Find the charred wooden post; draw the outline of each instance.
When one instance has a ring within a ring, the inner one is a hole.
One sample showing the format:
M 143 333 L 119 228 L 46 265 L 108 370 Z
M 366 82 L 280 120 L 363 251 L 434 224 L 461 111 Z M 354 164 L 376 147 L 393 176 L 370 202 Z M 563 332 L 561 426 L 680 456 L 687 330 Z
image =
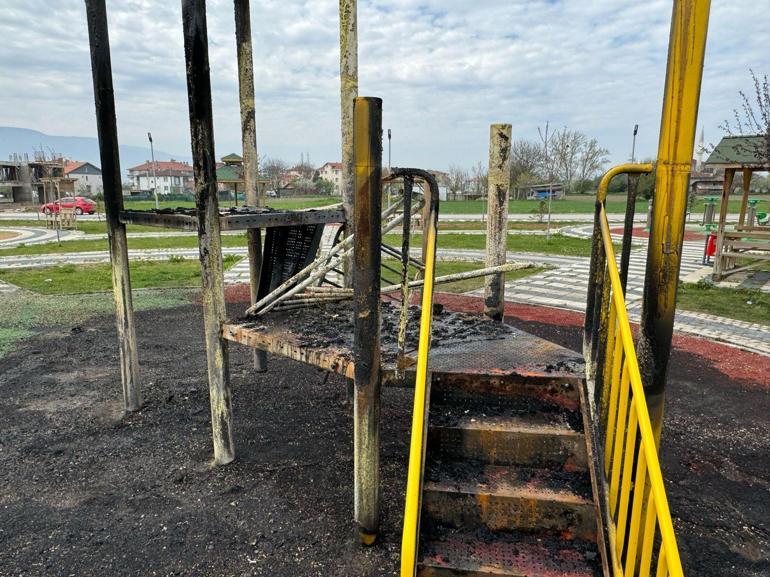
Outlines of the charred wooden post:
M 259 173 L 256 130 L 253 60 L 250 17 L 250 0 L 234 0 L 234 8 L 237 51 L 242 142 L 245 192 L 245 203 L 250 206 L 264 206 L 264 199 L 259 188 Z M 247 241 L 249 264 L 250 295 L 252 304 L 257 301 L 257 297 L 262 260 L 261 229 L 251 227 L 247 232 Z M 254 369 L 258 371 L 265 371 L 267 367 L 267 356 L 265 351 L 256 348 L 253 352 Z
M 221 328 L 226 317 L 219 217 L 215 167 L 215 155 L 206 21 L 205 0 L 182 0 L 182 12 L 190 123 L 201 270 L 205 342 L 206 346 L 215 464 L 228 464 L 235 458 L 232 433 L 232 414 L 227 341 L 222 338 Z
M 639 174 L 629 174 L 627 183 L 628 187 L 627 201 L 625 214 L 620 266 L 619 274 L 624 293 L 625 293 L 630 262 L 630 256 L 632 245 L 633 228 L 639 178 Z
M 358 94 L 357 12 L 357 0 L 339 0 L 340 57 L 341 132 L 341 147 L 342 181 L 341 192 L 344 212 L 347 220 L 345 225 L 346 235 L 352 234 L 355 230 L 353 223 L 354 200 L 356 195 L 355 180 L 354 151 L 354 123 L 353 116 L 354 100 Z M 343 264 L 344 278 L 344 286 L 352 287 L 352 277 L 350 259 L 346 259 Z
M 116 315 L 124 406 L 125 411 L 137 411 L 141 405 L 136 334 L 134 320 L 125 224 L 120 221 L 120 213 L 123 209 L 123 203 L 111 62 L 107 17 L 104 0 L 86 0 L 86 6 L 89 35 L 96 115 L 102 170 L 105 208 Z
M 486 267 L 505 265 L 506 257 L 508 208 L 510 191 L 511 124 L 492 124 L 490 128 L 487 231 L 486 248 Z M 504 316 L 505 278 L 503 272 L 485 277 L 484 315 L 494 320 L 502 321 Z
M 382 102 L 380 98 L 356 97 L 354 111 L 355 189 L 354 220 L 355 239 L 353 262 L 354 320 L 354 500 L 355 519 L 362 544 L 371 545 L 376 539 L 379 528 L 379 484 L 380 408 L 381 375 L 380 352 L 380 332 L 381 312 L 380 305 L 381 227 L 381 126 Z

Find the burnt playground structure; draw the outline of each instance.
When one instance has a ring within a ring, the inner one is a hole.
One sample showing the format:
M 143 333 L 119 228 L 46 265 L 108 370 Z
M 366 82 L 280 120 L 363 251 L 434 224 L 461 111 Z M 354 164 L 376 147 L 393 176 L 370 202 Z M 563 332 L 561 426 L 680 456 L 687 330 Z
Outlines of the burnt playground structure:
M 458 276 L 435 277 L 439 198 L 435 178 L 420 168 L 382 172 L 382 100 L 358 95 L 356 0 L 340 0 L 340 47 L 343 204 L 314 210 L 280 211 L 266 208 L 258 194 L 254 88 L 249 1 L 234 0 L 246 197 L 246 206 L 224 212 L 218 207 L 205 0 L 181 0 L 196 203 L 195 210 L 124 211 L 122 199 L 115 108 L 105 0 L 86 0 L 96 111 L 104 185 L 125 411 L 142 408 L 125 225 L 133 223 L 198 230 L 214 463 L 222 466 L 236 459 L 228 360 L 230 342 L 254 349 L 254 371 L 269 371 L 267 353 L 282 355 L 345 376 L 352 385 L 354 454 L 353 513 L 362 545 L 375 546 L 379 529 L 380 397 L 383 385 L 415 388 L 401 551 L 401 575 L 570 575 L 683 575 L 658 457 L 667 367 L 670 352 L 685 218 L 710 4 L 709 0 L 674 0 L 657 165 L 633 163 L 612 168 L 602 179 L 597 196 L 583 356 L 504 324 L 504 274 L 520 265 L 506 262 L 511 124 L 495 124 L 490 127 L 487 267 L 463 275 L 485 277 L 484 315 L 449 312 L 433 306 L 434 286 Z M 656 183 L 640 332 L 635 342 L 624 300 L 631 242 L 636 177 L 655 171 Z M 250 268 L 251 305 L 242 319 L 229 319 L 226 315 L 220 231 L 246 230 Z M 604 205 L 609 182 L 622 174 L 631 181 L 625 235 L 618 266 Z M 325 227 L 339 227 L 331 249 L 318 250 Z M 383 184 L 398 188 L 397 200 L 383 211 Z M 423 232 L 420 250 L 409 247 L 415 219 Z M 383 244 L 383 233 L 401 231 L 402 246 Z M 400 283 L 383 287 L 382 267 L 398 275 Z

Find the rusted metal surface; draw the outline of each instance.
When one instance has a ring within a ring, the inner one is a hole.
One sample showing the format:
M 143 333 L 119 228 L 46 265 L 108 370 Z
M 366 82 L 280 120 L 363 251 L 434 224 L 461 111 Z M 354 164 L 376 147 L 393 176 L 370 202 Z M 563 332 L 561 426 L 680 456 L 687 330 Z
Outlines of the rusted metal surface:
M 510 193 L 511 124 L 492 124 L 490 128 L 489 153 L 488 202 L 487 234 L 486 245 L 486 266 L 491 267 L 506 264 L 508 205 Z M 493 320 L 502 321 L 504 314 L 505 280 L 503 272 L 485 277 L 484 314 Z
M 229 378 L 228 343 L 221 335 L 221 327 L 226 318 L 219 214 L 217 195 L 215 155 L 209 65 L 205 0 L 182 0 L 182 12 L 190 123 L 201 270 L 203 288 L 202 293 L 205 343 L 206 347 L 215 464 L 227 464 L 235 458 L 232 431 L 232 405 Z
M 378 98 L 357 97 L 354 106 L 354 139 L 355 183 L 353 273 L 354 315 L 354 495 L 355 517 L 362 543 L 369 545 L 374 542 L 379 530 L 380 391 L 381 387 L 380 332 L 381 315 L 380 310 L 381 220 L 382 101 Z
M 476 382 L 478 387 L 483 387 L 485 382 L 494 382 L 501 387 L 526 381 L 533 388 L 530 394 L 548 399 L 561 398 L 565 408 L 575 403 L 574 384 L 583 380 L 584 368 L 580 355 L 503 323 L 497 323 L 475 314 L 452 312 L 434 305 L 431 363 L 434 379 L 441 379 L 463 388 L 462 382 Z M 248 318 L 225 325 L 224 337 L 251 347 L 260 342 L 269 350 L 347 376 L 352 376 L 353 354 L 353 320 L 349 303 L 319 303 L 288 312 L 273 311 L 256 319 Z M 400 321 L 400 305 L 383 301 L 381 308 L 381 333 L 380 342 L 382 379 L 386 384 L 409 385 L 417 349 L 420 307 L 410 305 L 406 345 L 406 381 L 397 380 L 395 373 L 397 358 L 397 334 Z
M 123 199 L 111 64 L 111 60 L 105 0 L 87 0 L 86 2 L 97 126 L 102 170 L 105 209 L 112 276 L 113 291 L 115 303 L 124 409 L 128 411 L 138 410 L 141 406 L 138 359 L 131 289 L 125 224 L 121 222 L 120 215 L 123 208 Z
M 339 0 L 340 61 L 341 147 L 342 178 L 341 183 L 341 193 L 343 201 L 343 208 L 347 219 L 345 235 L 354 234 L 353 215 L 355 196 L 354 135 L 354 122 L 353 117 L 354 101 L 358 94 L 357 5 L 357 0 Z M 352 286 L 352 275 L 351 260 L 347 257 L 343 263 L 344 273 L 344 285 L 348 287 Z

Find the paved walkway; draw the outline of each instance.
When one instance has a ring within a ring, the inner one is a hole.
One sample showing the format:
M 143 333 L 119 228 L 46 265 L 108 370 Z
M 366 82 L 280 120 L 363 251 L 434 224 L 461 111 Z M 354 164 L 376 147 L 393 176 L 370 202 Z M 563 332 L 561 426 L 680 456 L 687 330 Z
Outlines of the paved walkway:
M 538 254 L 508 253 L 508 260 L 526 262 L 551 267 L 546 271 L 506 284 L 506 299 L 514 302 L 584 311 L 587 290 L 589 258 Z M 690 311 L 677 311 L 675 330 L 685 333 L 703 336 L 761 354 L 770 355 L 770 327 Z M 43 267 L 64 264 L 109 263 L 109 254 L 105 251 L 5 257 L 0 257 L 0 268 Z M 642 296 L 646 249 L 632 250 L 627 295 L 629 313 L 632 320 L 638 322 Z M 681 278 L 693 283 L 711 273 L 711 266 L 701 266 L 702 242 L 684 242 Z M 198 248 L 180 249 L 129 250 L 131 259 L 166 260 L 173 256 L 194 259 L 198 258 Z M 439 258 L 448 259 L 484 261 L 484 252 L 480 250 L 439 249 Z M 225 273 L 225 283 L 230 284 L 248 283 L 248 261 L 244 258 Z M 589 224 L 562 229 L 562 233 L 582 237 L 590 237 L 592 228 Z M 245 247 L 230 247 L 222 249 L 225 255 L 247 256 Z M 17 288 L 0 281 L 0 295 L 12 292 Z M 322 244 L 325 248 L 331 243 L 331 226 Z M 151 236 L 155 233 L 132 233 L 131 236 Z M 635 244 L 645 244 L 645 239 L 636 238 Z M 761 289 L 770 291 L 770 281 Z M 190 233 L 169 233 L 173 235 Z M 482 294 L 482 290 L 472 294 Z
M 585 312 L 590 259 L 584 258 L 551 257 L 544 259 L 536 255 L 509 254 L 509 259 L 552 264 L 556 263 L 556 267 L 538 274 L 506 283 L 506 300 L 561 308 Z M 770 327 L 696 312 L 678 310 L 675 319 L 675 329 L 681 332 L 709 338 L 763 354 L 770 355 Z M 647 251 L 643 248 L 631 251 L 626 299 L 630 319 L 634 322 L 639 322 Z M 710 274 L 713 267 L 701 265 L 703 248 L 701 242 L 684 242 L 680 278 L 692 283 Z M 591 236 L 591 227 L 585 226 L 570 232 L 577 236 Z M 646 239 L 635 239 L 635 243 L 644 244 Z M 484 290 L 476 290 L 471 294 L 482 295 Z M 619 241 L 621 235 L 612 235 Z

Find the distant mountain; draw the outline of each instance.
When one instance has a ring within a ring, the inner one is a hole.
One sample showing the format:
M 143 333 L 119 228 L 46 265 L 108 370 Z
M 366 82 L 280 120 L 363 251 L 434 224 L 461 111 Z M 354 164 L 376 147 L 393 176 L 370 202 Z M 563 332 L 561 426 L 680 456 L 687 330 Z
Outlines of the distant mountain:
M 11 154 L 28 154 L 30 158 L 34 158 L 34 152 L 42 149 L 47 155 L 52 151 L 74 160 L 87 161 L 97 166 L 101 165 L 99 153 L 98 141 L 97 137 L 55 136 L 49 135 L 31 129 L 0 126 L 0 160 L 7 160 Z M 123 179 L 125 179 L 127 168 L 141 164 L 150 158 L 149 144 L 145 146 L 120 145 L 120 159 Z M 172 158 L 182 161 L 191 161 L 189 156 L 172 154 L 155 149 L 155 160 L 168 160 Z

